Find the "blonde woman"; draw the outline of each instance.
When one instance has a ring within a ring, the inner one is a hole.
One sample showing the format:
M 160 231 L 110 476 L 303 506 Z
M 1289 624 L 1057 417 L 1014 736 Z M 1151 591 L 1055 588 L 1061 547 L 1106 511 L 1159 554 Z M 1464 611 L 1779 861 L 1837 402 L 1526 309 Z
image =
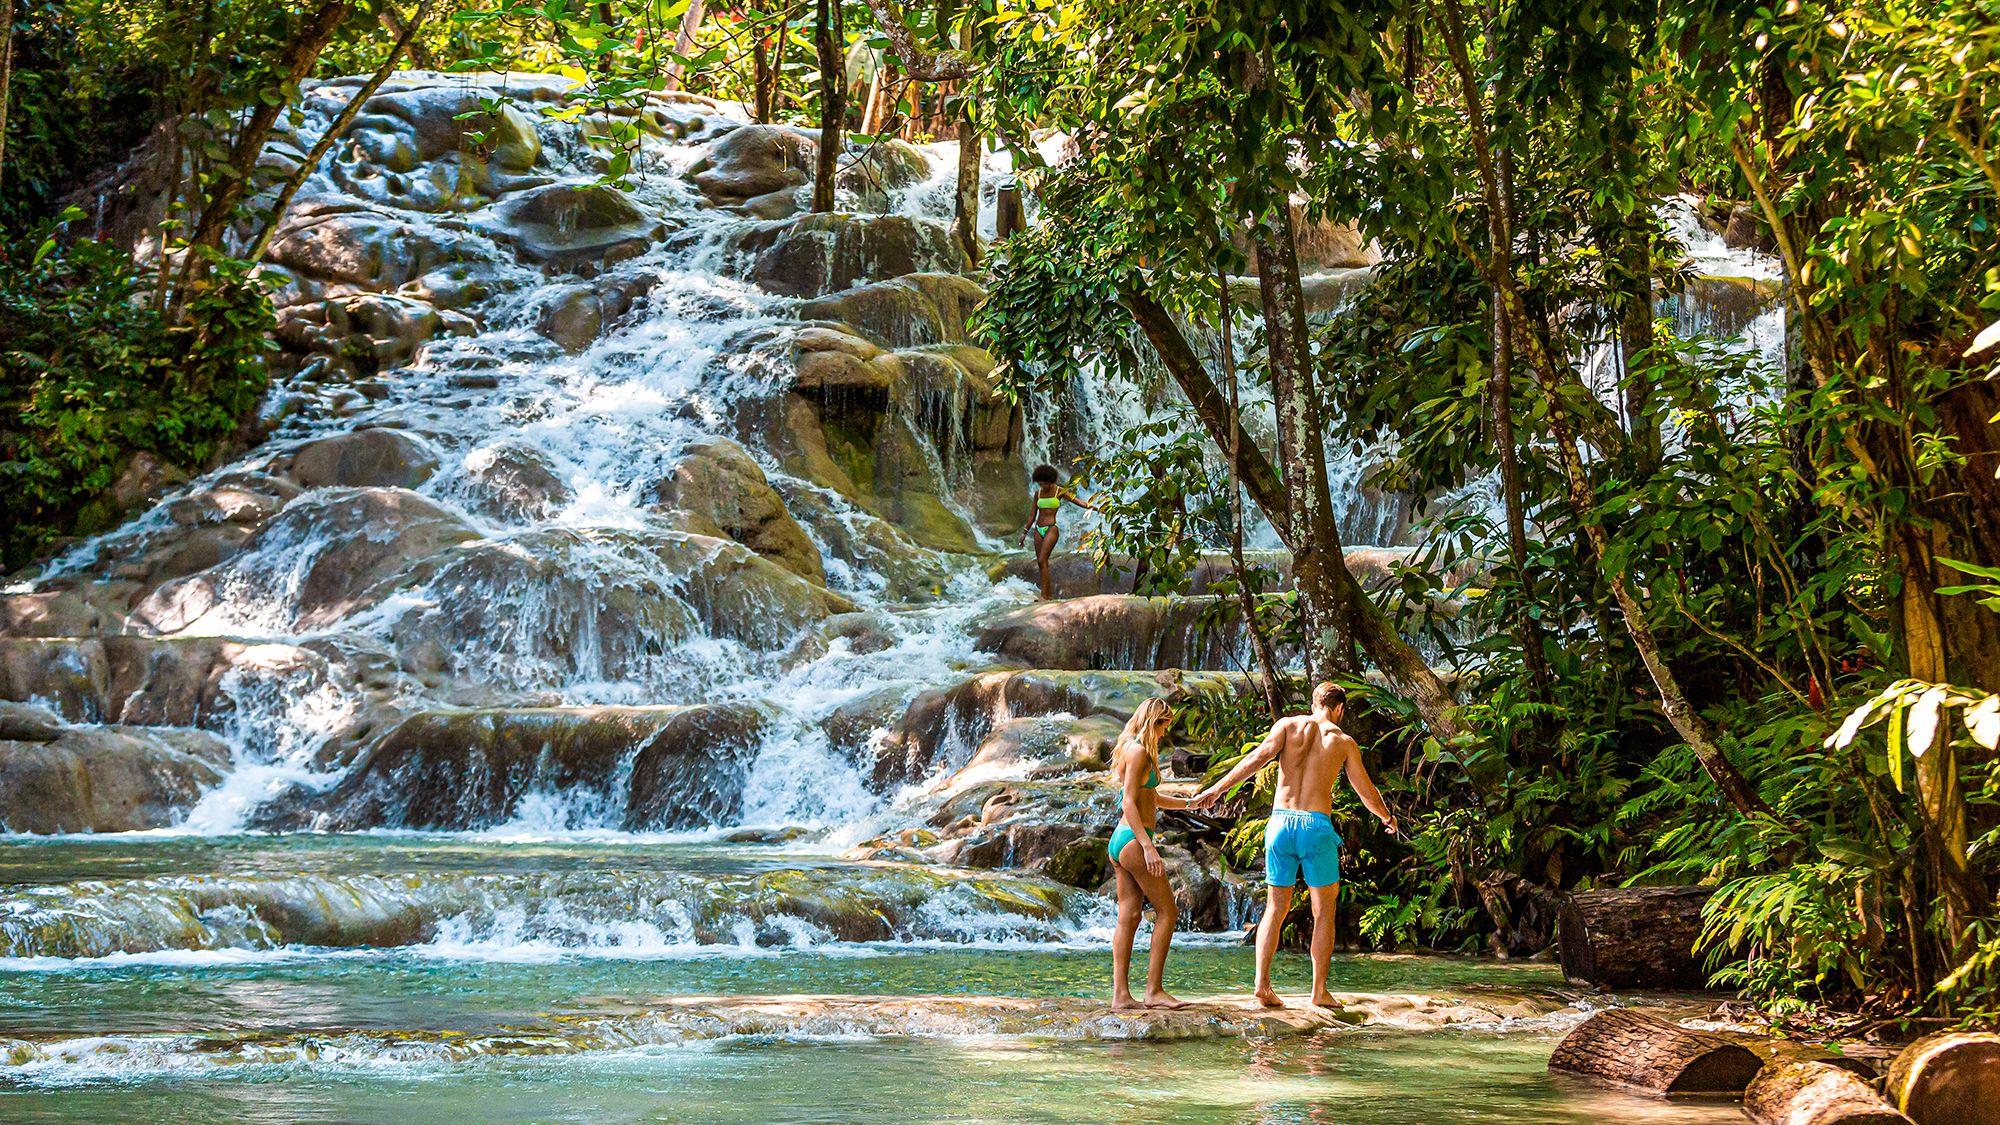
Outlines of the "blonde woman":
M 1164 991 L 1162 978 L 1178 910 L 1153 833 L 1158 807 L 1189 808 L 1187 799 L 1159 794 L 1158 746 L 1175 715 L 1163 699 L 1151 698 L 1140 705 L 1119 736 L 1112 755 L 1112 771 L 1122 787 L 1122 820 L 1107 847 L 1117 882 L 1118 914 L 1113 946 L 1113 1010 L 1182 1008 L 1186 1004 Z M 1148 900 L 1156 911 L 1144 1001 L 1135 1001 L 1128 986 L 1135 935 Z

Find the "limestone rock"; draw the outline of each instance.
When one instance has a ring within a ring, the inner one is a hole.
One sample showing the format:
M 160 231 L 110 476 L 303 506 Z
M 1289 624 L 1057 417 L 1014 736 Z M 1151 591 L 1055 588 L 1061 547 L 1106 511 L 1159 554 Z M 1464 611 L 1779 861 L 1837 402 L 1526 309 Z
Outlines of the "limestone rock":
M 558 269 L 591 273 L 644 252 L 666 234 L 664 224 L 641 211 L 624 193 L 613 187 L 597 184 L 552 184 L 515 194 L 496 206 L 486 228 L 496 236 L 512 242 L 524 259 Z
M 515 523 L 529 523 L 545 519 L 568 506 L 575 496 L 549 455 L 524 442 L 505 438 L 467 454 L 462 466 L 463 488 L 472 509 L 492 518 Z
M 985 290 L 976 281 L 956 273 L 914 273 L 889 280 L 860 286 L 803 303 L 799 309 L 800 318 L 845 323 L 885 348 L 900 349 L 942 344 L 963 344 L 969 341 L 966 319 L 985 297 Z
M 378 428 L 331 435 L 307 443 L 276 462 L 273 470 L 307 489 L 333 487 L 412 488 L 425 482 L 435 471 L 439 463 L 422 441 L 402 430 Z
M 798 209 L 790 197 L 811 179 L 816 142 L 804 130 L 784 125 L 749 124 L 733 129 L 711 144 L 688 172 L 694 184 L 712 204 L 725 209 L 744 211 L 761 209 L 767 218 L 784 218 Z M 760 207 L 756 201 L 775 196 Z
M 724 438 L 691 444 L 669 476 L 654 485 L 654 497 L 659 504 L 687 514 L 689 531 L 730 538 L 815 584 L 825 585 L 825 573 L 818 549 L 791 514 L 758 465 L 740 445 Z
M 0 701 L 0 741 L 29 742 L 52 742 L 61 736 L 67 726 L 58 715 L 44 707 L 28 703 Z
M 940 224 L 902 216 L 833 214 L 810 214 L 753 228 L 738 238 L 737 248 L 758 252 L 749 278 L 769 292 L 787 296 L 812 297 L 845 289 L 859 282 L 892 278 L 912 273 L 957 271 L 963 267 L 963 253 Z
M 719 707 L 567 707 L 418 712 L 389 733 L 327 799 L 323 825 L 343 829 L 388 826 L 459 830 L 487 826 L 509 820 L 523 798 L 535 794 L 563 794 L 585 815 L 630 828 L 683 827 L 725 821 L 740 807 L 744 772 L 758 742 L 762 716 L 752 708 Z M 629 791 L 619 788 L 629 775 Z
M 1219 669 L 1249 665 L 1248 643 L 1233 603 L 1214 596 L 1154 598 L 1125 595 L 1099 595 L 1062 601 L 1038 603 L 1003 612 L 984 624 L 976 642 L 979 649 L 1031 667 L 1062 669 L 1113 668 L 1136 669 Z
M 416 226 L 388 211 L 334 196 L 304 197 L 294 202 L 274 237 L 266 260 L 282 267 L 312 286 L 331 285 L 382 293 L 435 276 L 434 286 L 455 275 L 461 282 L 488 273 L 499 259 L 488 242 L 432 225 Z
M 158 632 L 178 632 L 213 611 L 226 608 L 223 597 L 252 597 L 287 608 L 294 628 L 318 629 L 369 603 L 379 583 L 450 546 L 478 537 L 462 519 L 416 493 L 396 488 L 328 488 L 303 496 L 268 521 L 238 555 L 209 572 L 161 587 L 134 608 L 134 617 Z M 280 554 L 288 563 L 283 569 L 273 565 Z
M 176 822 L 221 775 L 231 756 L 228 747 L 214 736 L 201 731 L 108 727 L 104 728 L 67 728 L 48 741 L 0 741 L 0 823 L 7 831 L 32 833 L 121 832 L 159 828 Z

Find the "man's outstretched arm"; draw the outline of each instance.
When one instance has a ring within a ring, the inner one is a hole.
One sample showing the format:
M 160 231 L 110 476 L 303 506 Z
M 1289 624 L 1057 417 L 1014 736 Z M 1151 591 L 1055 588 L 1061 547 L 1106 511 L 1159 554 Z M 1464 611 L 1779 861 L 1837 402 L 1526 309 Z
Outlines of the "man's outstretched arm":
M 1258 747 L 1245 756 L 1220 779 L 1190 799 L 1190 806 L 1198 808 L 1213 802 L 1243 780 L 1253 775 L 1278 756 L 1284 735 L 1278 726 L 1273 726 Z
M 1361 760 L 1358 745 L 1350 740 L 1346 756 L 1345 773 L 1349 783 L 1365 807 L 1380 820 L 1386 829 L 1394 835 L 1398 829 L 1396 819 L 1388 810 L 1386 805 Z

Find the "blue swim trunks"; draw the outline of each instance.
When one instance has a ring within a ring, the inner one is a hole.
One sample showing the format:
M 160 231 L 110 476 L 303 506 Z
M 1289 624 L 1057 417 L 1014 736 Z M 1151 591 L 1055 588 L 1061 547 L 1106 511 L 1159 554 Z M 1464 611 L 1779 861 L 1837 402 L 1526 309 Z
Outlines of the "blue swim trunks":
M 1271 886 L 1290 887 L 1297 883 L 1302 870 L 1307 887 L 1316 888 L 1337 884 L 1340 880 L 1339 855 L 1342 839 L 1326 813 L 1277 808 L 1272 810 L 1265 829 L 1266 883 Z

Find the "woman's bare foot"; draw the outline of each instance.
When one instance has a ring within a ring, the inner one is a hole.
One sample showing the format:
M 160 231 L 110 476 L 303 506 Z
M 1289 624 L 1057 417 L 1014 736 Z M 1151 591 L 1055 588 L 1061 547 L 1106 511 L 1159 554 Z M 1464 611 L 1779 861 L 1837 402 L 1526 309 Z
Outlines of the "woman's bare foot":
M 1126 1011 L 1143 1010 L 1146 1006 L 1127 994 L 1114 998 L 1111 1008 L 1114 1011 Z
M 1257 990 L 1254 994 L 1262 1007 L 1275 1009 L 1287 1007 L 1284 1002 L 1274 989 L 1266 988 Z
M 1311 1002 L 1314 1006 L 1328 1008 L 1335 1008 L 1340 1006 L 1330 993 L 1320 992 L 1312 995 Z
M 1188 1007 L 1187 1003 L 1161 990 L 1148 992 L 1144 1004 L 1145 1008 L 1164 1010 L 1176 1010 Z

